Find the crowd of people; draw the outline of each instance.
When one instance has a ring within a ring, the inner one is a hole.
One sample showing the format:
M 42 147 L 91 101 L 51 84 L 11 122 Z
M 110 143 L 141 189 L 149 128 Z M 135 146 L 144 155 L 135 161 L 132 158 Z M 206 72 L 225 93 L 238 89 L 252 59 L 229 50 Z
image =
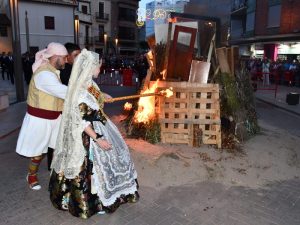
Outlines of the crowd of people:
M 10 80 L 13 85 L 14 83 L 14 62 L 13 57 L 11 52 L 8 52 L 7 54 L 4 52 L 2 52 L 0 56 L 0 63 L 1 69 L 2 79 L 5 80 L 5 72 L 7 76 L 7 80 Z
M 296 86 L 300 87 L 300 65 L 299 60 L 295 59 L 291 59 L 285 60 L 278 59 L 275 61 L 269 59 L 265 57 L 264 59 L 256 58 L 252 58 L 247 61 L 247 68 L 251 75 L 252 80 L 262 81 L 265 86 L 276 83 L 282 85 Z
M 50 199 L 54 207 L 61 210 L 68 211 L 74 216 L 86 219 L 95 214 L 113 213 L 121 204 L 138 202 L 139 196 L 138 191 L 137 174 L 128 147 L 119 131 L 104 112 L 104 100 L 111 97 L 102 92 L 93 80 L 100 74 L 101 61 L 98 54 L 85 49 L 81 50 L 73 44 L 64 45 L 52 42 L 44 49 L 36 53 L 32 68 L 33 74 L 29 83 L 27 103 L 27 111 L 18 137 L 16 151 L 19 155 L 27 157 L 30 161 L 26 178 L 29 188 L 33 190 L 38 190 L 42 188 L 38 179 L 38 172 L 40 164 L 50 147 L 53 151 L 53 160 L 50 167 L 51 171 L 49 185 Z M 65 85 L 60 78 L 60 73 L 64 73 Z M 69 68 L 64 66 L 69 63 Z
M 146 76 L 149 65 L 144 54 L 138 54 L 134 58 L 130 58 L 119 56 L 111 55 L 103 57 L 102 60 L 101 73 L 105 72 L 109 73 L 115 70 L 119 71 L 122 75 L 122 70 L 130 68 L 138 75 L 139 81 L 142 81 Z M 6 53 L 2 52 L 0 55 L 0 62 L 2 77 L 3 81 L 4 79 L 10 80 L 13 85 L 15 78 L 14 69 L 14 61 L 13 56 L 11 52 Z M 68 59 L 68 63 L 66 64 L 65 68 L 60 75 L 62 83 L 67 85 L 68 79 L 68 75 L 66 78 L 66 74 L 70 73 L 72 66 L 74 56 L 71 54 L 75 54 L 80 50 L 79 46 L 73 43 L 66 43 L 65 46 L 69 53 Z M 32 66 L 35 60 L 35 54 L 30 52 L 25 52 L 22 56 L 22 67 L 23 71 L 24 79 L 27 85 L 29 85 L 32 75 Z M 6 78 L 4 77 L 6 73 Z
M 131 69 L 137 74 L 140 81 L 142 81 L 145 77 L 147 73 L 147 70 L 149 67 L 145 54 L 139 54 L 132 58 L 118 57 L 111 55 L 113 56 L 107 56 L 103 58 L 103 63 L 101 71 L 103 74 L 104 70 L 107 72 L 111 72 L 112 70 L 116 70 L 120 72 L 120 74 L 122 74 L 122 70 L 130 68 Z

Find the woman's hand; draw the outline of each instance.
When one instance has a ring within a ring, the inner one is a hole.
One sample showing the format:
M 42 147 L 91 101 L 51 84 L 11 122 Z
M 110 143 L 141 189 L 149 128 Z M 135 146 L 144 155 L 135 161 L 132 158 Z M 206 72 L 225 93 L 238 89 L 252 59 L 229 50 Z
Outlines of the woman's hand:
M 103 139 L 99 138 L 95 140 L 96 144 L 102 149 L 106 151 L 111 150 L 112 148 L 112 144 L 111 144 L 105 139 Z
M 104 98 L 107 99 L 111 99 L 113 97 L 109 95 L 110 94 L 104 93 L 102 94 L 104 94 Z

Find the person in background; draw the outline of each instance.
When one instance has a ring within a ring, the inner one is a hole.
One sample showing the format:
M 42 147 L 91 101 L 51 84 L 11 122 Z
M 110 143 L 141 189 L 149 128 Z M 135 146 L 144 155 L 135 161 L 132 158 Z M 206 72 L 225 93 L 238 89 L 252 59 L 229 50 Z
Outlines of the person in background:
M 0 55 L 0 62 L 2 77 L 2 79 L 5 80 L 5 69 L 6 71 L 5 59 L 6 55 L 5 52 L 1 52 L 3 53 Z
M 8 78 L 11 82 L 11 84 L 14 84 L 14 60 L 11 52 L 8 52 L 8 54 L 5 59 L 5 63 L 7 71 L 7 76 Z
M 29 52 L 27 52 L 23 55 L 22 59 L 22 63 L 23 69 L 25 80 L 27 84 L 28 86 L 29 84 L 31 79 L 32 73 L 32 66 L 34 62 L 34 59 Z
M 67 61 L 66 65 L 65 63 L 65 68 L 61 70 L 60 75 L 61 82 L 65 85 L 69 85 L 68 84 L 70 77 L 72 69 L 73 64 L 76 57 L 80 54 L 81 50 L 79 46 L 77 44 L 71 43 L 67 43 L 64 45 L 68 52 Z
M 269 60 L 265 57 L 263 60 L 262 65 L 262 73 L 263 81 L 263 85 L 265 85 L 269 86 L 270 84 L 270 64 Z
M 17 141 L 16 152 L 21 155 L 30 158 L 28 173 L 26 177 L 29 187 L 33 190 L 40 190 L 41 186 L 38 181 L 37 173 L 44 154 L 47 153 L 48 147 L 55 148 L 58 131 L 61 119 L 61 114 L 63 107 L 64 100 L 68 87 L 62 84 L 59 78 L 59 70 L 64 68 L 64 67 L 68 53 L 66 49 L 62 44 L 52 42 L 44 49 L 36 53 L 35 61 L 32 67 L 33 73 L 32 78 L 29 85 L 27 101 L 27 111 L 25 115 L 19 136 Z

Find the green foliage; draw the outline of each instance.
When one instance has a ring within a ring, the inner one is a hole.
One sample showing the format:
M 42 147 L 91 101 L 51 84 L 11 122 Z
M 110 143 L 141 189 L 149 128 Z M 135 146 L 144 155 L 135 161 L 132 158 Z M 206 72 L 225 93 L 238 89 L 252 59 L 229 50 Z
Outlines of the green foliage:
M 220 93 L 221 97 L 221 116 L 229 116 L 234 114 L 240 107 L 240 102 L 238 98 L 237 91 L 237 87 L 235 77 L 229 74 L 225 73 L 221 74 L 221 73 L 217 75 L 216 79 L 216 83 L 219 83 L 221 87 Z
M 160 142 L 161 139 L 160 138 L 161 132 L 160 125 L 157 119 L 155 119 L 145 123 L 132 123 L 131 125 L 131 129 L 130 136 L 136 138 L 141 138 L 153 144 Z
M 157 119 L 155 119 L 146 124 L 146 127 L 145 140 L 153 144 L 157 143 L 161 141 L 161 131 L 160 124 Z
M 134 116 L 136 111 L 138 107 L 138 101 L 133 101 L 133 106 L 127 117 L 124 121 L 128 136 L 130 137 L 137 138 L 141 138 L 153 144 L 157 143 L 161 141 L 160 137 L 161 135 L 160 123 L 159 122 L 156 118 L 147 122 L 148 123 L 135 123 L 134 120 Z
M 248 137 L 255 134 L 259 132 L 259 127 L 257 121 L 257 117 L 255 107 L 253 90 L 248 72 L 242 68 L 235 76 L 225 73 L 218 74 L 215 79 L 215 83 L 219 83 L 220 87 L 221 111 L 221 117 L 228 118 L 233 117 L 233 122 L 232 127 L 229 135 L 234 135 L 241 141 L 245 140 Z M 225 132 L 222 131 L 223 135 Z

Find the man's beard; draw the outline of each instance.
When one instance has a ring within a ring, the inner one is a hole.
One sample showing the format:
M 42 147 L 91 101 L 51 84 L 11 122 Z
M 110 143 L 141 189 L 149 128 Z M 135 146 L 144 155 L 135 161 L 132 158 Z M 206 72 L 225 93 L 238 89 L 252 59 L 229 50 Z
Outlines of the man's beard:
M 57 70 L 61 70 L 65 68 L 65 64 L 61 64 L 59 59 L 58 58 L 55 64 L 55 66 Z

